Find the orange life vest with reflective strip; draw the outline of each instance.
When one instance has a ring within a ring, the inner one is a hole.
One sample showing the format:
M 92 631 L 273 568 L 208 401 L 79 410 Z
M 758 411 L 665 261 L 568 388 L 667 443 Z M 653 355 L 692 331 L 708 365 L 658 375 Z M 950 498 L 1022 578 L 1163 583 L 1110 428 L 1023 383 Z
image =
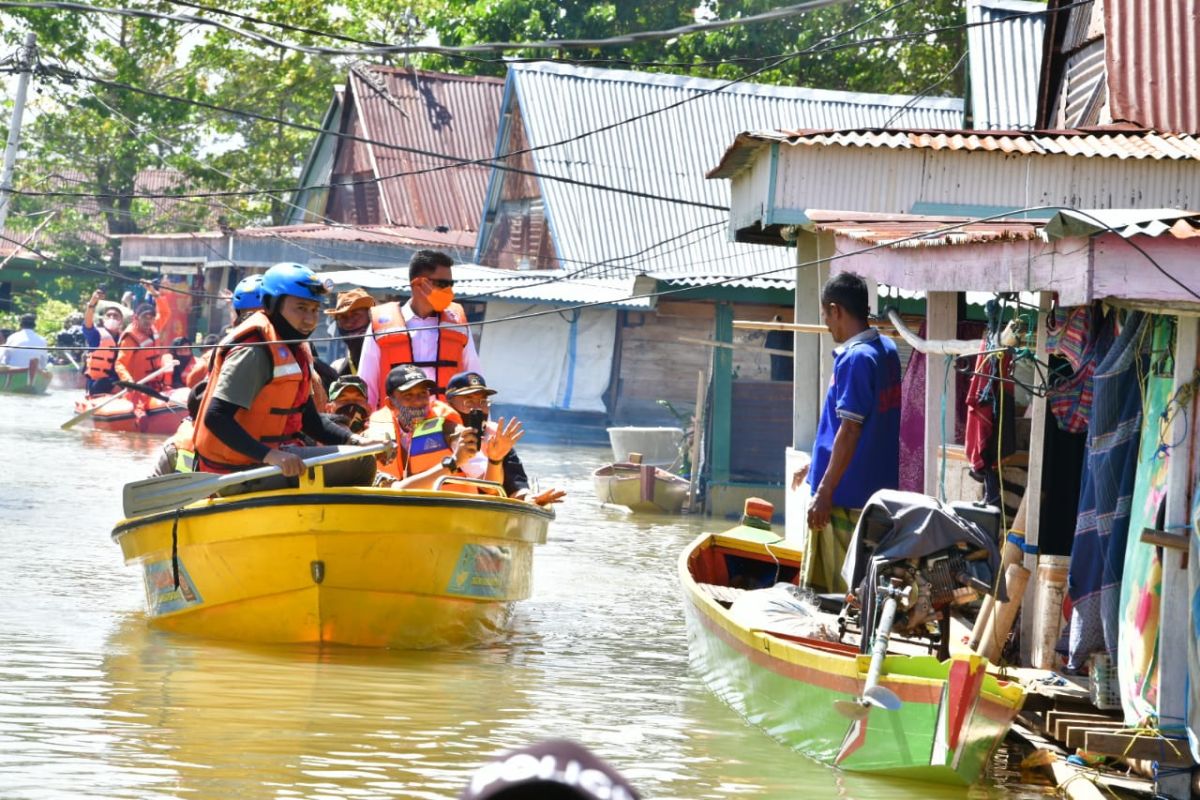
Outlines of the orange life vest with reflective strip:
M 161 364 L 162 352 L 156 349 L 122 349 L 117 356 L 117 364 L 121 365 L 129 374 L 131 382 L 139 382 L 148 375 L 158 370 Z M 117 343 L 120 348 L 149 348 L 157 345 L 157 339 L 153 332 L 140 339 L 135 327 L 132 323 L 123 332 Z
M 252 342 L 272 342 L 266 348 L 272 360 L 272 379 L 260 391 L 248 409 L 238 409 L 234 418 L 250 435 L 263 444 L 273 448 L 296 438 L 302 427 L 302 411 L 312 393 L 310 363 L 307 349 L 303 347 L 292 348 L 279 342 L 280 337 L 265 314 L 258 311 L 240 324 L 226 337 L 225 346 L 215 350 L 208 388 L 202 400 L 195 424 L 194 442 L 199 469 L 208 472 L 221 472 L 241 469 L 258 463 L 228 446 L 204 426 L 204 420 L 228 353 L 240 344 Z
M 463 370 L 462 361 L 469 339 L 469 334 L 466 327 L 466 315 L 461 305 L 454 303 L 438 315 L 440 325 L 458 325 L 462 328 L 441 327 L 432 330 L 438 337 L 435 361 L 414 361 L 411 335 L 405 324 L 401 306 L 397 301 L 375 306 L 370 309 L 371 329 L 380 351 L 379 373 L 376 377 L 376 385 L 382 396 L 388 372 L 396 366 L 404 364 L 435 368 L 436 394 L 442 394 L 451 377 Z
M 88 353 L 85 369 L 85 375 L 94 381 L 105 378 L 116 379 L 115 365 L 117 354 L 115 350 L 116 342 L 111 333 L 103 327 L 98 328 L 100 340 L 99 345 Z
M 176 450 L 175 472 L 197 472 L 197 461 L 194 444 L 194 421 L 190 418 L 185 418 L 172 436 L 171 441 Z
M 423 452 L 412 455 L 413 446 L 411 442 L 405 447 L 400 447 L 396 458 L 387 464 L 379 463 L 378 469 L 397 479 L 401 479 L 424 471 L 440 463 L 443 457 L 453 454 L 442 435 L 441 448 L 430 447 L 433 437 L 425 438 L 417 447 Z M 386 405 L 371 414 L 364 435 L 371 440 L 382 441 L 389 435 L 395 442 L 404 443 L 404 438 L 390 407 Z M 449 420 L 458 425 L 462 424 L 461 415 L 444 401 L 434 399 L 431 403 L 429 415 L 415 426 L 413 440 L 417 440 L 417 430 L 426 422 L 434 420 Z

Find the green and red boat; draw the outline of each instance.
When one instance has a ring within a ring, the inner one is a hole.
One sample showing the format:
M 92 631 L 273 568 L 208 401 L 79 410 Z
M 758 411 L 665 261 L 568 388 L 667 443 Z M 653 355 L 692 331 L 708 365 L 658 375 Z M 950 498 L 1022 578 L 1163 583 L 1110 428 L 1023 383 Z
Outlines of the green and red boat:
M 773 588 L 806 600 L 785 584 L 799 584 L 802 561 L 800 550 L 748 515 L 743 524 L 721 534 L 702 534 L 685 549 L 678 562 L 692 666 L 718 696 L 751 723 L 802 754 L 845 770 L 949 784 L 974 784 L 1009 729 L 1024 700 L 1023 687 L 988 674 L 988 660 L 973 654 L 947 657 L 880 651 L 881 668 L 871 674 L 872 658 L 858 642 L 840 641 L 838 616 L 816 610 L 807 617 L 807 627 L 788 624 L 784 616 L 739 612 L 738 599 Z M 873 691 L 889 698 L 889 709 L 867 701 Z M 888 633 L 883 633 L 883 648 L 888 648 Z
M 51 373 L 38 367 L 38 363 L 35 359 L 28 368 L 11 368 L 0 365 L 0 393 L 31 394 L 45 394 L 48 390 L 51 379 Z

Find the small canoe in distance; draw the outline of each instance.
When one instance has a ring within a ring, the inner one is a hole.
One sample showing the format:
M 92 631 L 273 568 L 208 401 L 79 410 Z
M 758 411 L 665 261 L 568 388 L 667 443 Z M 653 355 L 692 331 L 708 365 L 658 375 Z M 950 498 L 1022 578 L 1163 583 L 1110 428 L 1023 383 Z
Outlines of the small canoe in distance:
M 678 476 L 649 464 L 626 463 L 615 463 L 602 466 L 593 472 L 593 483 L 597 497 L 604 503 L 625 506 L 638 513 L 679 514 L 689 493 L 689 482 Z
M 554 513 L 527 502 L 496 496 L 427 490 L 419 491 L 372 487 L 325 487 L 320 469 L 302 475 L 299 487 L 203 499 L 176 511 L 169 510 L 119 522 L 112 533 L 127 565 L 141 568 L 151 625 L 178 633 L 209 638 L 279 644 L 325 644 L 404 649 L 468 646 L 492 641 L 504 632 L 513 602 L 528 598 L 532 587 L 533 549 L 544 542 Z
M 48 390 L 51 380 L 51 373 L 38 367 L 35 359 L 28 369 L 0 366 L 0 393 L 27 394 L 45 394 Z
M 721 534 L 702 534 L 683 551 L 677 565 L 683 595 L 690 663 L 712 691 L 752 724 L 802 754 L 845 770 L 956 785 L 975 783 L 1009 729 L 1024 700 L 1024 690 L 1016 683 L 1004 682 L 988 673 L 988 661 L 977 655 L 954 656 L 943 662 L 931 655 L 904 655 L 888 650 L 879 684 L 900 700 L 896 710 L 855 704 L 862 715 L 849 718 L 834 705 L 862 697 L 872 657 L 859 653 L 858 644 L 838 641 L 838 618 L 806 603 L 808 614 L 793 614 L 789 589 L 775 584 L 797 584 L 803 553 L 769 530 L 743 524 Z
M 97 430 L 138 433 L 168 436 L 174 433 L 187 414 L 187 389 L 175 389 L 168 395 L 168 402 L 155 397 L 145 398 L 145 405 L 134 404 L 134 391 L 108 402 L 110 395 L 95 395 L 76 402 L 75 411 L 78 415 L 90 407 L 106 403 L 89 418 L 91 426 Z

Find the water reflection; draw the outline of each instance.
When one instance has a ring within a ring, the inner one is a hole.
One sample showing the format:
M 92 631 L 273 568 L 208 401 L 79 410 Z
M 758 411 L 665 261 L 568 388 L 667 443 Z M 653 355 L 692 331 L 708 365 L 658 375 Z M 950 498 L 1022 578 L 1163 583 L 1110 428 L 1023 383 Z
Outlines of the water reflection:
M 683 518 L 640 518 L 600 506 L 591 491 L 590 472 L 609 457 L 605 450 L 522 446 L 522 457 L 543 486 L 565 487 L 570 493 L 535 560 L 534 595 L 514 609 L 509 637 L 492 646 L 468 651 L 410 653 L 338 648 L 255 647 L 197 640 L 151 630 L 145 622 L 140 576 L 124 566 L 108 532 L 120 515 L 119 484 L 145 476 L 161 442 L 152 438 L 57 429 L 71 412 L 66 394 L 31 399 L 0 396 L 0 447 L 8 479 L 0 481 L 0 577 L 0 796 L 7 798 L 454 798 L 473 769 L 501 751 L 555 735 L 578 739 L 619 768 L 649 798 L 824 798 L 967 797 L 968 792 L 844 775 L 794 754 L 749 726 L 704 689 L 689 671 L 674 561 L 685 543 L 709 523 Z M 1019 791 L 973 788 L 969 796 L 1014 798 Z

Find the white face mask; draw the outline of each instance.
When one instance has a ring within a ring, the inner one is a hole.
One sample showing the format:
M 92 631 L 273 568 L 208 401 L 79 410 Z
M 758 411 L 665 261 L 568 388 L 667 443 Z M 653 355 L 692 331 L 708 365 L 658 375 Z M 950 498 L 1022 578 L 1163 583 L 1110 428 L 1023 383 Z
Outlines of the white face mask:
M 105 329 L 112 333 L 115 333 L 119 331 L 121 327 L 121 321 L 113 317 L 104 317 L 104 325 Z

